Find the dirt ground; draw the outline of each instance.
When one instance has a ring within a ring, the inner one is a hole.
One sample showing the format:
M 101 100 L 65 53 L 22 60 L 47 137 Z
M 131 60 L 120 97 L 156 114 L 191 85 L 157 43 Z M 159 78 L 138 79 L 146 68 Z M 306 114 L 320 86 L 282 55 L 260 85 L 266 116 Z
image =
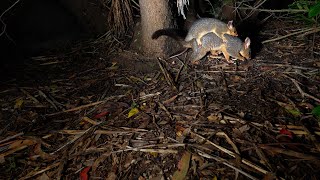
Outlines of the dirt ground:
M 104 49 L 94 44 L 84 47 L 80 46 L 67 52 L 63 52 L 29 59 L 23 66 L 12 69 L 11 78 L 7 78 L 1 82 L 0 97 L 0 179 L 149 179 L 320 179 L 320 150 L 319 137 L 320 133 L 319 119 L 310 112 L 320 104 L 320 53 L 320 41 L 319 34 L 301 37 L 293 36 L 263 44 L 262 48 L 253 52 L 253 59 L 239 64 L 227 64 L 222 57 L 203 59 L 200 65 L 195 66 L 184 60 L 185 55 L 166 60 L 157 58 L 148 59 L 128 50 L 121 50 L 115 55 L 109 56 Z M 295 32 L 302 28 L 289 22 L 276 21 L 261 31 L 259 35 L 265 39 L 271 39 Z

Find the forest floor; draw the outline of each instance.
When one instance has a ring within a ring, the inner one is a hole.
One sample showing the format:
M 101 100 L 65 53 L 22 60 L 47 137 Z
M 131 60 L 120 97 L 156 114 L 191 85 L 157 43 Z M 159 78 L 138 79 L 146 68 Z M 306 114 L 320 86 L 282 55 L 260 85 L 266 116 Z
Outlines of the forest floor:
M 220 57 L 209 60 L 205 59 L 196 67 L 183 59 L 184 55 L 167 60 L 154 58 L 147 59 L 131 51 L 123 50 L 111 56 L 106 55 L 105 50 L 96 48 L 94 42 L 87 47 L 79 46 L 68 52 L 30 58 L 23 67 L 14 69 L 14 77 L 1 81 L 0 98 L 0 179 L 89 179 L 169 179 L 320 179 L 320 129 L 319 125 L 320 83 L 320 40 L 318 32 L 314 39 L 312 34 L 300 38 L 293 36 L 263 44 L 262 48 L 247 62 L 229 65 Z M 298 31 L 301 27 L 288 22 L 273 22 L 259 34 L 266 39 L 270 39 Z

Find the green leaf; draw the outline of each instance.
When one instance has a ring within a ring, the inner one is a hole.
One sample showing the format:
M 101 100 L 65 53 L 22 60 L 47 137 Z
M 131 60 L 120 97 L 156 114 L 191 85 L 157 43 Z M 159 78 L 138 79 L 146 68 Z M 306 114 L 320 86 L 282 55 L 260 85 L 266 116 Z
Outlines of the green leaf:
M 311 18 L 316 16 L 320 14 L 320 2 L 318 2 L 318 3 L 311 7 L 310 8 L 310 9 L 308 13 L 308 17 Z
M 312 114 L 318 118 L 320 118 L 320 106 L 315 107 L 312 111 Z
M 296 109 L 292 109 L 288 108 L 287 110 L 286 108 L 287 112 L 288 112 L 294 116 L 297 117 L 301 116 L 301 112 L 300 111 Z
M 302 116 L 300 115 L 303 114 L 299 111 L 300 110 L 296 108 L 293 104 L 289 104 L 278 101 L 276 101 L 277 104 L 282 107 L 285 108 L 286 111 L 296 117 Z

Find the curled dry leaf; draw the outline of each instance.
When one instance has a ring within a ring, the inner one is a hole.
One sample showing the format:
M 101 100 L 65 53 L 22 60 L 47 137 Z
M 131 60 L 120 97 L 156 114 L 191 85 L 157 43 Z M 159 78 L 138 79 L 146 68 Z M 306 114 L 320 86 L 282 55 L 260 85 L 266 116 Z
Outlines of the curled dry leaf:
M 177 125 L 176 126 L 176 135 L 179 137 L 183 136 L 183 131 L 186 129 L 181 126 Z
M 286 129 L 282 128 L 280 131 L 280 134 L 288 135 L 290 138 L 293 138 L 293 133 L 290 131 Z
M 50 179 L 46 173 L 41 173 L 43 174 L 35 179 L 37 180 L 50 180 Z
M 212 122 L 219 123 L 220 119 L 220 117 L 216 114 L 213 113 L 211 114 L 207 117 L 208 121 Z
M 250 126 L 248 125 L 244 125 L 242 126 L 239 128 L 238 128 L 241 134 L 242 133 L 243 133 L 249 130 L 250 128 Z
M 115 173 L 116 172 L 109 172 L 107 176 L 106 180 L 116 180 L 117 176 Z
M 2 158 L 13 153 L 28 147 L 29 146 L 33 145 L 37 143 L 35 140 L 30 139 L 26 139 L 24 140 L 17 140 L 2 144 L 0 146 L 1 149 L 7 149 L 2 153 L 0 154 L 0 158 Z
M 163 104 L 166 104 L 164 105 L 169 104 L 175 100 L 178 96 L 179 95 L 176 95 L 172 97 L 171 98 L 164 101 L 163 100 Z
M 173 175 L 172 179 L 177 180 L 184 180 L 187 174 L 189 167 L 191 157 L 191 153 L 186 151 L 182 156 L 182 157 L 179 162 L 178 165 L 178 169 Z
M 92 166 L 94 172 L 95 171 L 96 171 L 100 163 L 101 163 L 111 155 L 111 152 L 109 151 L 105 153 L 98 157 L 95 161 Z
M 80 173 L 80 180 L 88 180 L 88 173 L 91 168 L 90 165 L 89 167 L 85 167 Z
M 22 106 L 24 102 L 25 101 L 21 98 L 17 99 L 15 102 L 14 109 L 20 109 Z
M 95 118 L 93 119 L 98 119 L 102 117 L 108 116 L 109 114 L 109 112 L 108 111 L 104 111 L 102 112 L 101 112 L 93 117 Z

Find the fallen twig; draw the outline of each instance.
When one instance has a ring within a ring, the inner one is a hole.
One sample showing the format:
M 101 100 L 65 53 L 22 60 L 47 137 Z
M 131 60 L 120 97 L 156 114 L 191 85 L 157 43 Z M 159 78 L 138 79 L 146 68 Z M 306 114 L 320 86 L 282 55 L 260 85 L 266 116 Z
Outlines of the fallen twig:
M 164 76 L 169 86 L 170 85 L 174 90 L 178 90 L 177 89 L 174 83 L 173 79 L 167 70 L 164 68 L 159 59 L 157 59 L 158 64 L 160 68 L 161 69 Z
M 277 153 L 279 153 L 293 157 L 301 159 L 315 161 L 319 161 L 320 159 L 318 157 L 314 156 L 301 153 L 297 152 L 292 150 L 279 148 L 275 147 L 272 147 L 264 145 L 259 145 L 260 148 L 265 149 L 272 152 Z
M 25 176 L 19 179 L 19 180 L 23 180 L 31 178 L 35 176 L 43 173 L 56 167 L 59 166 L 60 162 L 58 162 L 53 164 L 52 164 L 44 169 L 43 169 L 39 171 L 33 171 L 28 174 Z
M 113 96 L 106 98 L 106 100 L 99 101 L 92 103 L 84 105 L 77 107 L 71 109 L 65 110 L 58 112 L 50 114 L 46 114 L 45 116 L 53 116 L 58 115 L 64 113 L 76 111 L 89 107 L 104 103 L 111 100 L 111 99 L 116 98 L 120 98 L 126 96 L 124 95 L 121 95 L 117 96 Z
M 6 138 L 0 141 L 0 145 L 1 144 L 5 142 L 15 138 L 19 136 L 21 136 L 25 133 L 22 132 L 17 134 L 16 134 L 12 136 Z
M 262 44 L 268 43 L 271 42 L 280 40 L 291 36 L 304 33 L 308 32 L 312 32 L 311 33 L 320 31 L 320 27 L 316 28 L 311 28 L 307 29 L 292 33 L 279 37 L 276 38 L 263 41 L 262 40 Z
M 308 10 L 302 9 L 277 9 L 279 10 L 271 9 L 258 9 L 251 7 L 252 8 L 238 7 L 238 9 L 247 10 L 253 10 L 253 9 L 260 12 L 271 12 L 275 13 L 280 12 L 278 13 L 285 12 L 297 13 L 302 12 L 308 12 Z
M 235 158 L 239 155 L 227 149 L 212 142 L 208 140 L 200 135 L 190 131 L 187 133 L 190 133 L 191 137 L 198 138 L 196 139 L 201 139 L 202 141 L 206 141 L 207 143 L 212 145 L 221 151 L 229 155 L 234 158 Z M 258 166 L 246 159 L 242 158 L 241 161 L 241 162 L 254 169 L 264 174 L 270 173 L 269 172 Z
M 46 94 L 40 90 L 39 89 L 39 94 L 47 100 L 56 110 L 58 110 L 57 106 L 54 104 L 52 100 L 48 98 Z
M 213 159 L 219 162 L 220 162 L 225 165 L 244 175 L 249 178 L 253 180 L 258 180 L 258 179 L 245 172 L 240 169 L 235 167 L 229 163 L 225 160 L 219 157 L 215 156 L 213 156 L 202 151 L 198 150 L 197 150 L 199 154 L 200 155 L 206 158 Z
M 6 25 L 3 20 L 4 19 L 2 19 L 5 14 L 10 10 L 18 3 L 19 3 L 20 0 L 18 0 L 15 2 L 7 9 L 0 15 L 0 22 L 1 22 L 3 26 L 2 33 L 1 31 L 0 36 L 2 36 L 6 31 Z
M 290 79 L 297 88 L 303 98 L 306 97 L 310 98 L 318 102 L 319 103 L 320 103 L 320 99 L 317 98 L 303 91 L 300 86 L 296 80 L 292 78 L 287 76 L 288 75 L 283 75 L 286 77 Z
M 89 128 L 81 133 L 77 134 L 72 140 L 63 145 L 55 151 L 49 154 L 52 155 L 60 151 L 61 150 L 65 147 L 75 142 L 79 139 L 84 135 L 89 132 L 93 130 L 101 124 L 103 123 L 101 123 L 96 125 L 95 125 Z

